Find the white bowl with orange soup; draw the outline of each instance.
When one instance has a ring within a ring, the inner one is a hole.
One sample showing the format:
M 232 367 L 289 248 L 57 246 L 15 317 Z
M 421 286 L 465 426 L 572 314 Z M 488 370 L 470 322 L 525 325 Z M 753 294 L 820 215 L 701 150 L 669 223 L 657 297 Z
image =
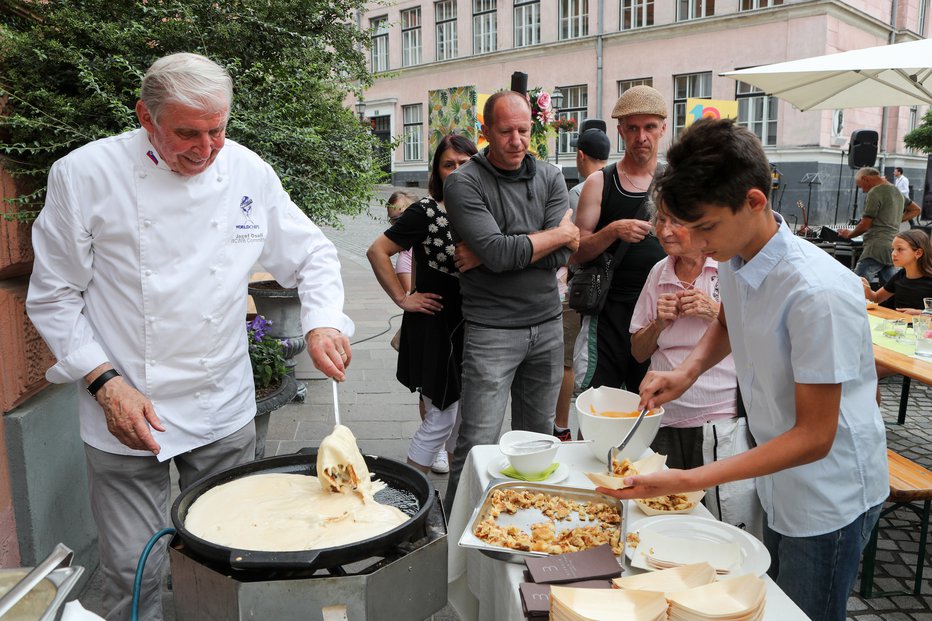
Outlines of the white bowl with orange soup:
M 576 406 L 579 428 L 584 438 L 592 441 L 589 446 L 594 456 L 601 461 L 606 461 L 608 449 L 616 446 L 622 441 L 633 425 L 638 415 L 639 395 L 628 391 L 603 386 L 586 390 L 577 397 Z M 632 439 L 617 459 L 629 459 L 633 461 L 641 457 L 655 437 L 659 429 L 664 411 L 662 407 L 650 411 L 645 417 Z

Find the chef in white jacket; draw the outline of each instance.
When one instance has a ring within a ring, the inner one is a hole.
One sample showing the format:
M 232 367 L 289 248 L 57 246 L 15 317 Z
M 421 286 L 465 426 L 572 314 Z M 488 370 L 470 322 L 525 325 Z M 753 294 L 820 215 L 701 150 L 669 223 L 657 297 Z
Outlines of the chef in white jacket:
M 254 390 L 245 329 L 247 279 L 258 262 L 283 285 L 298 288 L 309 353 L 317 369 L 340 381 L 349 362 L 353 324 L 343 312 L 344 294 L 335 247 L 291 201 L 272 168 L 251 151 L 224 137 L 232 96 L 232 81 L 224 69 L 203 56 L 181 53 L 156 60 L 144 77 L 136 113 L 143 128 L 87 144 L 54 163 L 49 175 L 47 198 L 33 229 L 35 262 L 27 299 L 27 312 L 58 360 L 45 374 L 52 383 L 78 382 L 81 437 L 85 443 L 92 509 L 97 524 L 107 619 L 129 619 L 134 566 L 148 538 L 165 526 L 169 499 L 169 460 L 176 461 L 182 489 L 202 477 L 254 457 Z M 149 559 L 141 596 L 140 619 L 162 619 L 159 582 L 165 545 L 157 545 Z

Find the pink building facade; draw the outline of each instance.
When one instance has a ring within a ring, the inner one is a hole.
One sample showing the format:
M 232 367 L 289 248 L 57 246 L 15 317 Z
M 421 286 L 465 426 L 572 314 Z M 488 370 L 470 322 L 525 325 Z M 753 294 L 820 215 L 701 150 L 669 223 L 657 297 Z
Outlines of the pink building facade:
M 388 6 L 374 3 L 357 18 L 360 27 L 374 29 L 370 61 L 378 79 L 363 93 L 364 113 L 380 136 L 400 141 L 390 155 L 393 184 L 426 186 L 427 158 L 428 91 L 447 87 L 474 86 L 479 93 L 491 93 L 509 86 L 512 72 L 526 72 L 529 88 L 559 89 L 563 96 L 560 116 L 607 119 L 612 134 L 611 109 L 622 90 L 636 84 L 649 83 L 668 99 L 671 111 L 662 153 L 684 124 L 686 97 L 739 101 L 739 121 L 758 133 L 781 177 L 781 187 L 774 192 L 774 205 L 792 217 L 797 199 L 809 205 L 811 224 L 846 220 L 857 211 L 852 172 L 845 158 L 852 130 L 875 129 L 883 138 L 877 163 L 892 179 L 892 167 L 903 166 L 921 203 L 927 156 L 906 150 L 902 137 L 920 122 L 927 106 L 879 108 L 800 112 L 789 104 L 719 74 L 736 69 L 926 37 L 932 18 L 929 0 L 439 0 L 401 0 Z M 570 185 L 576 181 L 575 152 L 569 145 L 570 133 L 550 142 L 550 162 L 559 162 Z M 613 160 L 622 157 L 622 143 L 613 135 Z M 818 173 L 816 185 L 800 181 L 809 173 Z

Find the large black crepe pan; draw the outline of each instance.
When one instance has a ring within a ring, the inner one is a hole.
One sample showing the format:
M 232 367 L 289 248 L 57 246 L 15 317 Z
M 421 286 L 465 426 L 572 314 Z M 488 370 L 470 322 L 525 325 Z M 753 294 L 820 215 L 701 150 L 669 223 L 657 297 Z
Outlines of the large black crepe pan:
M 212 543 L 195 536 L 186 529 L 184 523 L 189 508 L 196 499 L 212 488 L 249 475 L 272 473 L 288 473 L 316 477 L 317 448 L 290 455 L 271 457 L 233 467 L 200 480 L 179 495 L 171 508 L 171 519 L 179 537 L 190 550 L 208 560 L 227 565 L 235 569 L 296 569 L 305 570 L 336 567 L 379 555 L 406 540 L 421 527 L 435 501 L 432 485 L 425 475 L 407 464 L 386 458 L 366 455 L 364 459 L 373 477 L 386 483 L 387 487 L 375 495 L 377 501 L 397 507 L 411 517 L 408 521 L 387 532 L 372 538 L 346 545 L 314 550 L 288 552 L 241 550 Z

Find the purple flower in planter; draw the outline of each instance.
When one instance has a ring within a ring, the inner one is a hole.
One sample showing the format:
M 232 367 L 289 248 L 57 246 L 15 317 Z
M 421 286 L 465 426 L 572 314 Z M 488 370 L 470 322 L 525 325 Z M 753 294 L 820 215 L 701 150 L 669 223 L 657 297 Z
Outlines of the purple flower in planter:
M 252 335 L 256 342 L 261 342 L 268 330 L 268 328 L 271 322 L 267 321 L 262 315 L 256 315 L 254 319 L 247 324 L 247 329 Z

